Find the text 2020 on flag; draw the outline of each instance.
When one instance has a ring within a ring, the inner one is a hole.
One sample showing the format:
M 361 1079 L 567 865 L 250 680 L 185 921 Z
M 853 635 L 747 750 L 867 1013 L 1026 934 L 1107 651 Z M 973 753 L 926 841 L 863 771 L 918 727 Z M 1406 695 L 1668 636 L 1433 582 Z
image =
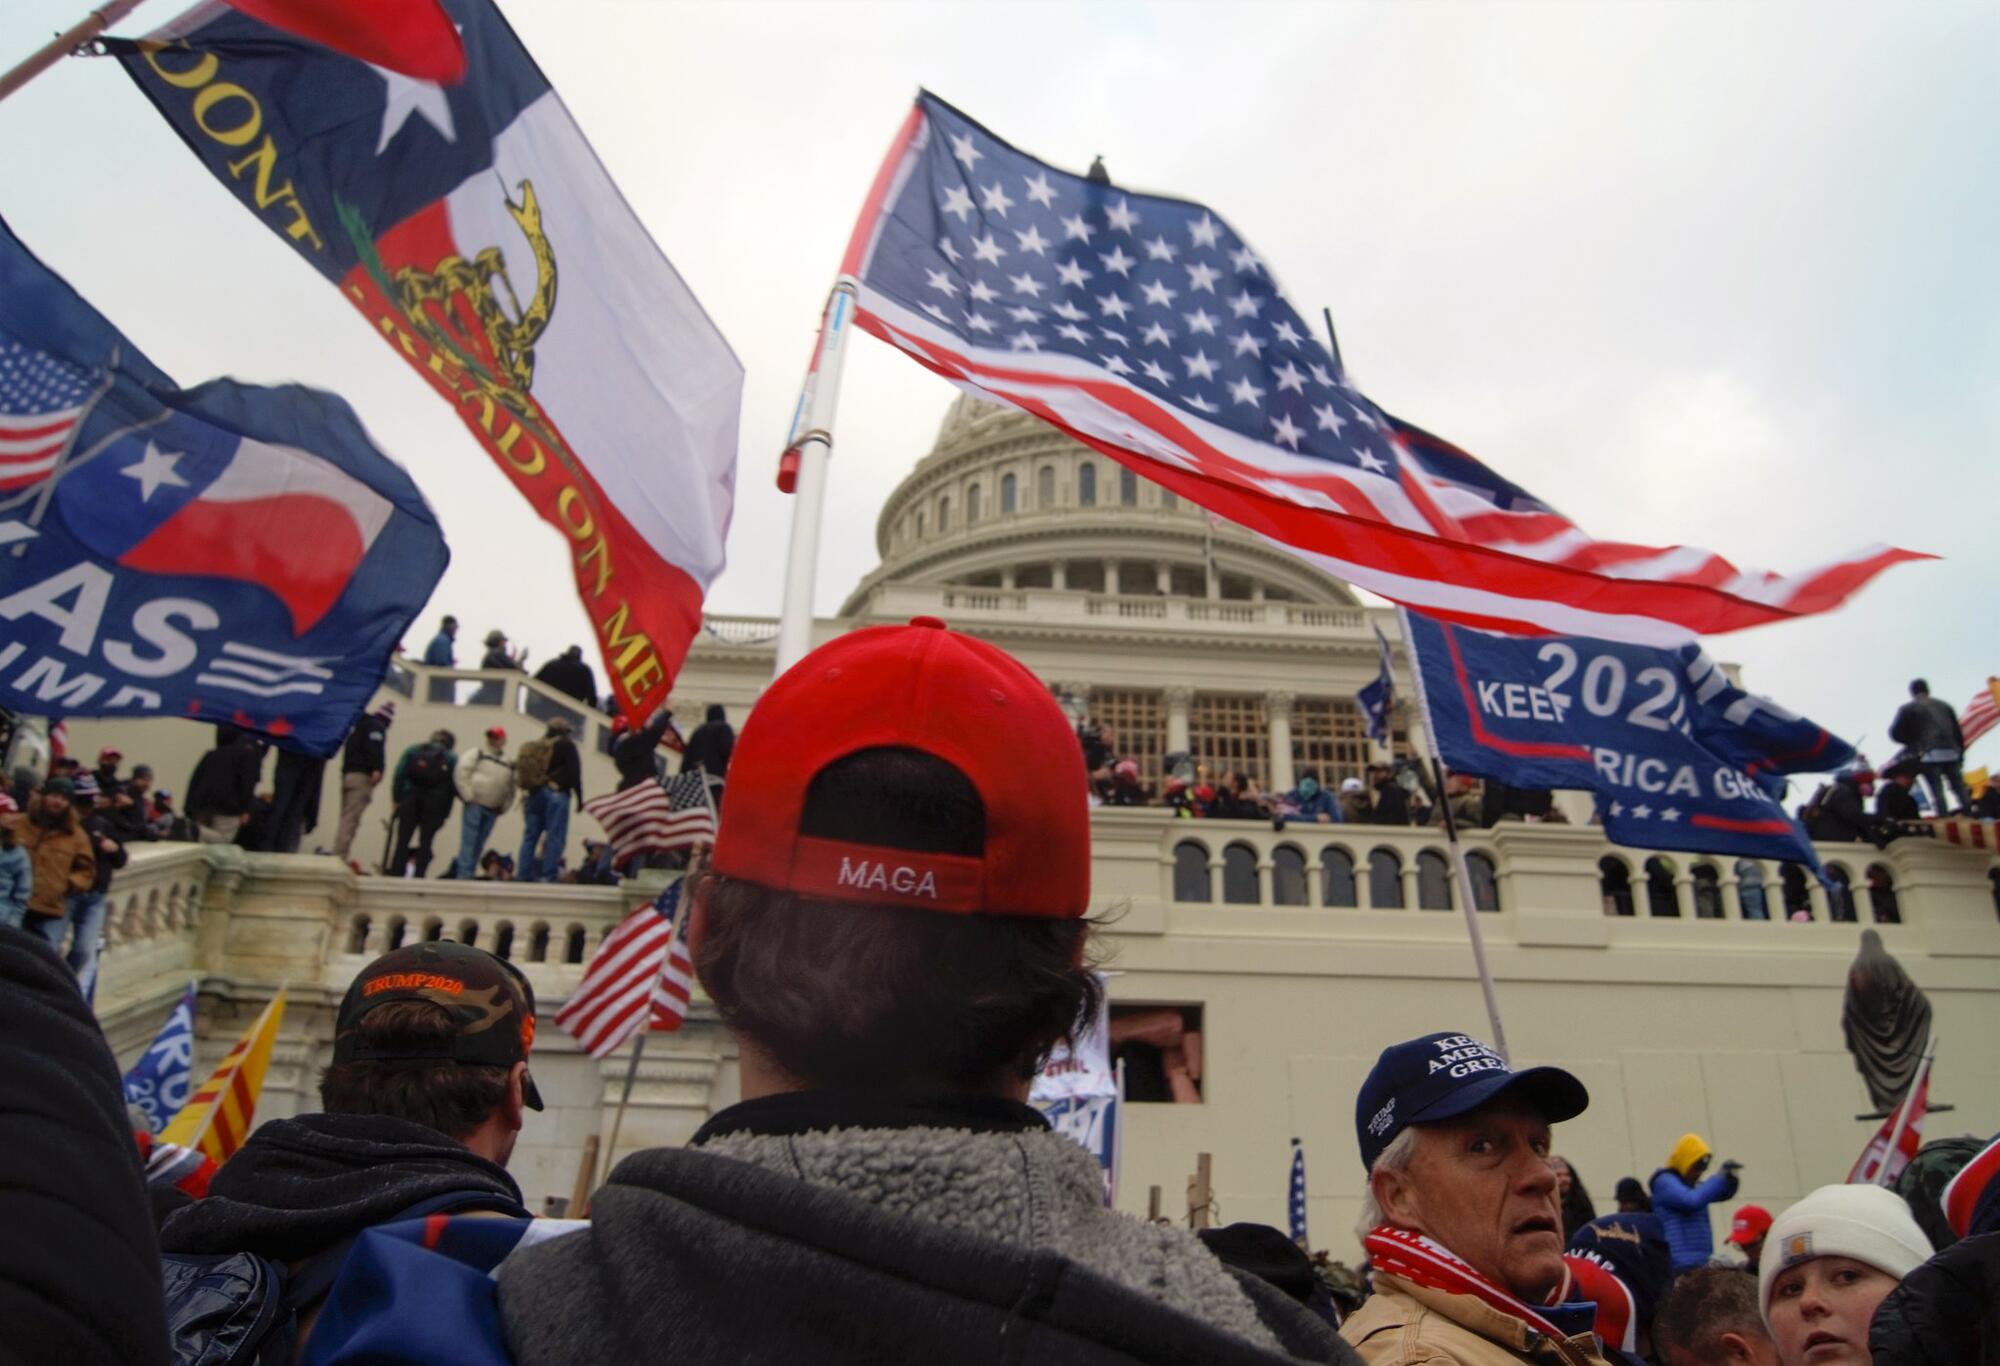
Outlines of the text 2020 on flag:
M 108 42 L 135 82 L 221 182 L 352 302 L 380 335 L 444 397 L 541 518 L 559 531 L 621 710 L 636 719 L 662 704 L 699 623 L 703 595 L 722 568 L 732 501 L 742 366 L 623 198 L 564 105 L 491 0 L 443 0 L 465 48 L 465 81 L 449 89 L 340 55 L 214 5 L 199 6 L 142 42 Z
M 1891 563 L 1924 556 L 1880 545 L 1793 576 L 1742 570 L 1706 550 L 1600 542 L 1462 450 L 1386 413 L 1357 390 L 1278 288 L 1269 268 L 1222 218 L 1196 202 L 1128 192 L 1059 170 L 1020 152 L 933 96 L 922 94 L 898 134 L 865 203 L 840 269 L 856 298 L 855 323 L 968 389 L 1031 412 L 1170 489 L 1281 543 L 1340 578 L 1440 618 L 1486 628 L 1658 641 L 1732 630 L 1830 609 Z

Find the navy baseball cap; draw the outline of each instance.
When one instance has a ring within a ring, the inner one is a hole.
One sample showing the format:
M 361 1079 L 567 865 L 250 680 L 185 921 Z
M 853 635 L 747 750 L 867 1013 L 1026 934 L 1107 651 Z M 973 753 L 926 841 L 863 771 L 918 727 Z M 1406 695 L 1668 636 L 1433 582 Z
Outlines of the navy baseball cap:
M 1442 1121 L 1470 1112 L 1504 1093 L 1516 1090 L 1533 1101 L 1551 1124 L 1571 1119 L 1588 1108 L 1588 1091 L 1578 1079 L 1563 1069 L 1547 1066 L 1513 1071 L 1499 1054 L 1477 1038 L 1459 1033 L 1436 1033 L 1384 1049 L 1360 1090 L 1356 1106 L 1356 1131 L 1365 1168 L 1371 1168 L 1384 1149 L 1410 1124 Z

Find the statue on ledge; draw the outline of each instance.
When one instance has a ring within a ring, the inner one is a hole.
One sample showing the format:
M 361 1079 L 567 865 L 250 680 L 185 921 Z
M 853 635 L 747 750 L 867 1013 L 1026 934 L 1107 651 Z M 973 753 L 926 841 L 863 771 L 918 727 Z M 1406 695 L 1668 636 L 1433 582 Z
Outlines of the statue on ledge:
M 1842 1020 L 1846 1043 L 1875 1106 L 1886 1112 L 1901 1101 L 1914 1080 L 1931 1029 L 1932 1008 L 1926 996 L 1896 959 L 1887 952 L 1876 929 L 1863 930 L 1859 954 L 1848 970 Z

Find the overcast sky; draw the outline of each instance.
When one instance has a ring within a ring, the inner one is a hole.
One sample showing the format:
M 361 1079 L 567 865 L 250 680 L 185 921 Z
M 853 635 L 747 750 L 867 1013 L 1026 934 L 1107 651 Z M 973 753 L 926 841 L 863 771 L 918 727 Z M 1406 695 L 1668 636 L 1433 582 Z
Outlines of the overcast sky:
M 747 368 L 731 564 L 709 598 L 718 613 L 776 614 L 791 506 L 771 482 L 820 306 L 863 193 L 916 88 L 929 87 L 1022 148 L 1078 171 L 1101 153 L 1119 184 L 1200 199 L 1228 216 L 1306 314 L 1331 305 L 1356 382 L 1385 407 L 1467 447 L 1604 539 L 1705 545 L 1746 566 L 1793 570 L 1878 539 L 1946 557 L 1892 570 L 1840 614 L 1711 639 L 1713 653 L 1745 664 L 1746 681 L 1884 758 L 1888 717 L 1915 672 L 1957 706 L 2000 664 L 1993 524 L 2000 394 L 2000 7 L 1989 3 L 1355 4 L 704 3 L 508 0 L 502 5 L 649 228 L 717 320 Z M 460 661 L 498 624 L 542 659 L 588 634 L 557 533 L 539 523 L 446 407 L 294 253 L 211 179 L 111 61 L 69 61 L 0 107 L 6 214 L 21 237 L 179 379 L 297 380 L 341 392 L 438 509 L 454 562 L 409 642 L 419 649 L 439 611 L 463 618 Z M 816 605 L 828 614 L 876 560 L 873 523 L 883 498 L 928 446 L 953 390 L 879 342 L 857 336 L 843 390 Z M 0 58 L 11 60 L 86 10 L 85 0 L 10 0 L 0 11 Z M 152 0 L 119 30 L 136 34 L 176 14 L 174 0 Z M 1972 756 L 2000 764 L 2000 740 Z

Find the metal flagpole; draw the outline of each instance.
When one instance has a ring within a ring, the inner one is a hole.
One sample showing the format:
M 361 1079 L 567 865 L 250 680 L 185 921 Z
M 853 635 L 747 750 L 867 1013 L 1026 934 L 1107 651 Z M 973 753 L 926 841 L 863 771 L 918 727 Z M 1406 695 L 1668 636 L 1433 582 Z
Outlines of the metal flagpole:
M 1937 1038 L 1933 1030 L 1928 1036 L 1920 1065 L 1899 1107 L 1897 1120 L 1892 1129 L 1886 1149 L 1881 1158 L 1874 1179 L 1874 1184 L 1885 1187 L 1889 1182 L 1889 1167 L 1911 1118 L 1911 1103 L 1926 1080 L 1933 1061 Z
M 605 1146 L 603 1173 L 597 1185 L 602 1185 L 608 1180 L 623 1119 L 634 1087 L 636 1076 L 647 1035 L 650 1016 L 649 1008 L 648 1019 L 642 1022 L 636 1034 L 634 1045 L 625 1076 L 619 1103 L 615 1112 L 608 1142 Z
M 780 486 L 785 488 L 788 477 L 796 499 L 775 657 L 775 674 L 782 674 L 808 652 L 811 642 L 814 585 L 827 470 L 845 346 L 855 305 L 856 280 L 843 274 L 834 285 L 826 307 L 815 360 L 803 387 L 780 473 Z
M 86 18 L 59 34 L 23 61 L 0 75 L 0 100 L 7 98 L 33 79 L 105 31 L 138 7 L 142 0 L 112 0 L 91 12 Z
M 1397 606 L 1406 666 L 1410 671 L 1424 723 L 1426 745 L 1443 816 L 1462 909 L 1493 1038 L 1493 1046 L 1503 1059 L 1511 1061 L 1493 980 L 1486 954 L 1468 867 L 1446 789 L 1446 774 L 1437 740 L 1423 675 L 1415 653 L 1407 608 Z

